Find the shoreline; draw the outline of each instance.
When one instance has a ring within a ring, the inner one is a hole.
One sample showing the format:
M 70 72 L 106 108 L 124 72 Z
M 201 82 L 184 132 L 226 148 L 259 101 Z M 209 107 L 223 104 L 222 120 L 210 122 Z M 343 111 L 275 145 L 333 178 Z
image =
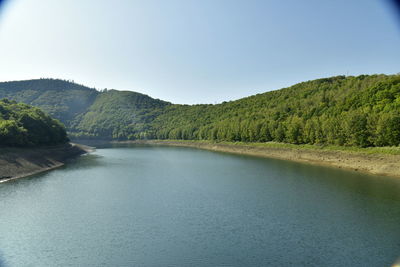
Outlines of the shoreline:
M 267 158 L 273 158 L 324 166 L 333 167 L 370 174 L 400 178 L 400 154 L 366 153 L 353 151 L 331 150 L 296 147 L 293 145 L 287 147 L 277 144 L 239 143 L 215 143 L 203 141 L 149 140 L 138 140 L 136 141 L 115 141 L 111 143 L 128 143 L 152 145 L 160 145 L 184 147 L 189 147 L 213 151 L 255 156 Z
M 68 143 L 62 145 L 45 147 L 27 148 L 0 148 L 0 183 L 2 183 L 30 176 L 64 166 L 65 162 L 70 159 L 87 153 L 93 151 L 93 148 L 83 145 L 72 143 Z

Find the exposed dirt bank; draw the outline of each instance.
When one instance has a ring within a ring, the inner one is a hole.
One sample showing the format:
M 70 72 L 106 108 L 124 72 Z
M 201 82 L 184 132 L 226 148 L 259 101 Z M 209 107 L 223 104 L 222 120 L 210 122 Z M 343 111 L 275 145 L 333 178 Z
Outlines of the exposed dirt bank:
M 87 146 L 70 143 L 69 144 L 48 147 L 30 148 L 0 148 L 0 183 L 14 179 L 28 176 L 45 171 L 60 167 L 60 166 L 64 165 L 65 161 L 71 158 L 90 152 L 93 149 Z
M 215 151 L 258 156 L 264 157 L 275 158 L 300 162 L 336 167 L 374 174 L 387 176 L 400 177 L 400 155 L 378 154 L 371 154 L 352 152 L 325 150 L 318 149 L 288 148 L 282 148 L 263 146 L 259 146 L 248 144 L 226 144 L 206 142 L 150 140 L 140 141 L 129 142 L 134 143 L 190 147 Z

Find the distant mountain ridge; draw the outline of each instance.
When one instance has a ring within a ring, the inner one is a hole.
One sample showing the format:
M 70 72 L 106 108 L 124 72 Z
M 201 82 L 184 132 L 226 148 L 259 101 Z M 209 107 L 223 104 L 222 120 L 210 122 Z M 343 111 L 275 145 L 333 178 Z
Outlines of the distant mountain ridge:
M 69 127 L 72 120 L 78 115 L 86 111 L 87 108 L 92 104 L 99 93 L 97 90 L 73 83 L 74 82 L 56 79 L 38 79 L 34 80 L 19 81 L 3 82 L 0 83 L 0 98 L 6 98 L 21 102 L 41 108 L 41 109 L 62 122 L 68 127 Z
M 176 105 L 135 92 L 111 90 L 100 91 L 67 81 L 48 79 L 8 82 L 0 82 L 0 98 L 7 98 L 39 107 L 65 124 L 71 138 L 115 139 L 121 140 L 132 139 L 174 139 L 260 142 L 273 141 L 300 144 L 327 144 L 361 146 L 391 146 L 400 144 L 400 75 L 382 75 L 339 76 L 303 82 L 286 88 L 215 105 Z
M 36 79 L 34 80 L 0 82 L 0 98 L 6 98 L 38 107 L 50 115 L 65 124 L 71 136 L 76 137 L 94 138 L 95 137 L 107 139 L 120 138 L 124 139 L 128 137 L 128 130 L 137 127 L 147 122 L 150 118 L 156 114 L 159 109 L 171 103 L 152 98 L 146 95 L 130 91 L 105 90 L 101 91 L 68 81 L 57 79 Z M 135 127 L 126 127 L 130 125 Z

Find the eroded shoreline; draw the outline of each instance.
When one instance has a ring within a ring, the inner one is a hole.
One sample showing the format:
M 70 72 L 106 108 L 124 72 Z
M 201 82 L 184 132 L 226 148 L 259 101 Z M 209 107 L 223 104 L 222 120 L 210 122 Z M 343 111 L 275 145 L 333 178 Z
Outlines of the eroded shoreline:
M 46 171 L 61 167 L 65 164 L 66 160 L 73 158 L 91 151 L 92 148 L 82 145 L 71 143 L 49 147 L 27 148 L 0 148 L 0 183 L 1 183 L 29 176 Z
M 158 140 L 142 140 L 136 141 L 115 142 L 118 143 L 130 143 L 154 145 L 162 145 L 186 147 L 190 147 L 214 151 L 256 156 L 281 159 L 317 165 L 329 166 L 366 173 L 400 178 L 400 155 L 380 154 L 371 154 L 352 152 L 315 149 L 289 148 L 281 147 L 257 146 L 249 144 L 237 144 L 217 143 L 193 141 L 180 141 Z

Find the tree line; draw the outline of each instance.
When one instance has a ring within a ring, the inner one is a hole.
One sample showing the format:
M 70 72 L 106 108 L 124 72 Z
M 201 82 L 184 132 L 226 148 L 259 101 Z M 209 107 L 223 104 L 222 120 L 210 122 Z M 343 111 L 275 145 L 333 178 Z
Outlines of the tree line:
M 301 83 L 291 87 L 217 105 L 197 105 L 191 106 L 179 105 L 167 107 L 166 111 L 153 121 L 151 130 L 136 136 L 138 138 L 200 140 L 227 141 L 260 142 L 275 141 L 296 144 L 311 144 L 366 147 L 371 146 L 398 146 L 400 142 L 400 75 L 395 75 L 364 75 L 356 77 L 350 77 L 340 76 Z
M 271 141 L 298 144 L 311 144 L 367 147 L 372 146 L 398 146 L 400 142 L 400 75 L 381 75 L 339 76 L 303 82 L 290 87 L 219 104 L 187 105 L 176 105 L 138 93 L 129 91 L 105 90 L 101 92 L 65 81 L 48 79 L 0 83 L 0 97 L 8 97 L 37 106 L 66 125 L 71 138 L 81 138 L 117 140 L 158 139 L 205 140 L 220 141 L 263 142 Z

